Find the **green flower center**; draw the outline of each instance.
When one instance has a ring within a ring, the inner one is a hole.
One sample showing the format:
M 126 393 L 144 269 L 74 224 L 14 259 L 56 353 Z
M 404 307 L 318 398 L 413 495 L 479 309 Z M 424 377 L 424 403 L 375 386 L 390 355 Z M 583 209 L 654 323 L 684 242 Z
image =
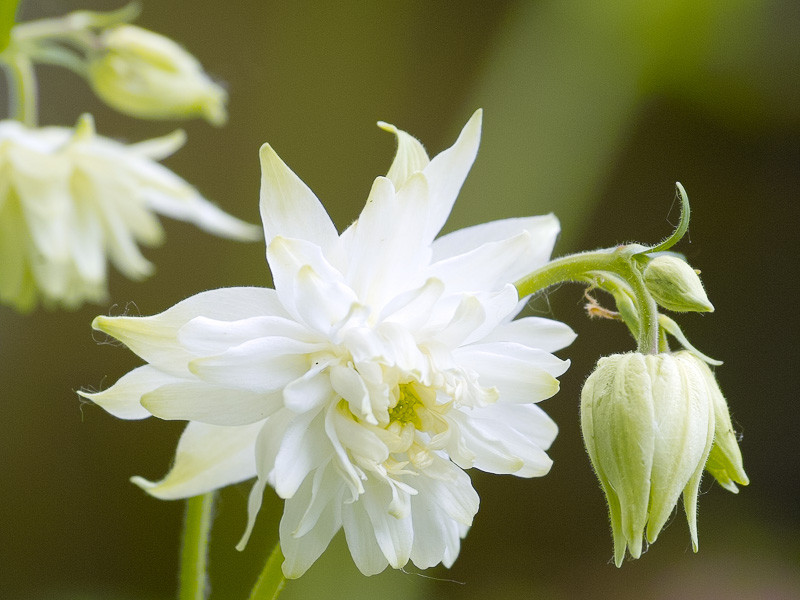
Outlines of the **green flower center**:
M 397 422 L 402 424 L 409 423 L 414 424 L 416 428 L 421 429 L 420 417 L 417 413 L 418 408 L 423 408 L 424 404 L 414 383 L 408 383 L 398 385 L 399 396 L 397 403 L 392 407 L 388 411 L 390 423 Z

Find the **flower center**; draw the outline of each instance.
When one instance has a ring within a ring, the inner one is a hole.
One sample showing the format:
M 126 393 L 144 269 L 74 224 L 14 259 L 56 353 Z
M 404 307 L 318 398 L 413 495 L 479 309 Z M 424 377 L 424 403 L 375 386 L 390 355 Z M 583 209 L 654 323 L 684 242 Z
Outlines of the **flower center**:
M 411 423 L 418 429 L 422 428 L 419 416 L 417 413 L 417 408 L 424 408 L 424 404 L 414 383 L 408 383 L 398 385 L 398 400 L 395 406 L 388 410 L 390 423 L 398 422 L 399 424 Z

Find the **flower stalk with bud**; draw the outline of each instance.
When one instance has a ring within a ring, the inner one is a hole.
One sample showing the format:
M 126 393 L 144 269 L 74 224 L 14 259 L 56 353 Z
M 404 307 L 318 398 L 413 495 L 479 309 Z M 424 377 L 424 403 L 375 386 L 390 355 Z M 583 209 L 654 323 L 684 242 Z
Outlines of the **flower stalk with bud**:
M 582 428 L 586 448 L 608 502 L 617 566 L 621 565 L 627 547 L 634 559 L 641 556 L 643 537 L 653 543 L 682 493 L 694 550 L 698 549 L 696 514 L 698 488 L 704 468 L 728 490 L 737 491 L 735 483 L 748 484 L 726 404 L 708 364 L 721 365 L 693 348 L 673 319 L 659 313 L 659 307 L 676 312 L 713 312 L 697 273 L 684 260 L 668 251 L 687 232 L 690 212 L 686 191 L 677 183 L 682 208 L 680 224 L 668 239 L 652 248 L 634 244 L 558 258 L 515 284 L 523 295 L 562 281 L 584 282 L 608 292 L 615 298 L 620 317 L 637 341 L 637 352 L 602 357 L 583 387 L 581 402 Z M 686 350 L 670 352 L 666 334 L 673 335 Z
M 149 119 L 183 119 L 200 117 L 215 125 L 222 125 L 226 120 L 226 91 L 206 74 L 196 58 L 171 39 L 156 33 L 130 24 L 139 14 L 139 4 L 132 3 L 118 10 L 110 12 L 77 11 L 64 16 L 20 23 L 10 30 L 8 44 L 0 54 L 0 64 L 5 68 L 15 93 L 15 117 L 29 126 L 36 126 L 36 84 L 33 67 L 37 63 L 64 67 L 85 79 L 98 97 L 111 107 L 130 116 Z

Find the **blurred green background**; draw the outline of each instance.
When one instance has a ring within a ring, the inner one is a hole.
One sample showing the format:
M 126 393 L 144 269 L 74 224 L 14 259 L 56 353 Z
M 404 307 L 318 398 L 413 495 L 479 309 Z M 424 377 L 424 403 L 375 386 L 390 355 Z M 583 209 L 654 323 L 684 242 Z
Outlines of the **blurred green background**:
M 515 1 L 274 2 L 270 1 L 144 0 L 139 24 L 181 41 L 230 90 L 230 123 L 219 130 L 202 123 L 144 122 L 121 116 L 96 101 L 83 81 L 64 71 L 40 68 L 42 124 L 72 125 L 82 111 L 94 113 L 100 134 L 135 141 L 185 127 L 189 144 L 165 163 L 225 209 L 243 219 L 258 222 L 258 146 L 267 140 L 317 194 L 341 229 L 358 215 L 374 177 L 385 172 L 394 153 L 394 139 L 374 126 L 382 118 L 420 137 L 432 155 L 449 145 L 474 109 L 485 108 L 482 148 L 447 228 L 451 229 L 503 217 L 555 212 L 564 228 L 555 254 L 631 241 L 656 242 L 669 233 L 678 216 L 673 182 L 682 181 L 693 204 L 689 236 L 678 248 L 700 269 L 716 313 L 679 320 L 695 345 L 726 363 L 716 371 L 731 406 L 751 484 L 736 496 L 705 480 L 699 506 L 700 553 L 693 555 L 682 509 L 642 559 L 613 567 L 605 504 L 582 446 L 578 424 L 579 387 L 600 355 L 633 348 L 619 323 L 589 321 L 582 313 L 581 287 L 567 285 L 531 302 L 531 313 L 567 321 L 580 335 L 562 355 L 573 360 L 558 395 L 542 404 L 562 429 L 550 453 L 556 463 L 547 478 L 528 480 L 471 473 L 482 505 L 454 568 L 359 576 L 339 539 L 303 579 L 290 584 L 284 598 L 424 599 L 611 598 L 800 598 L 800 420 L 796 402 L 798 237 L 800 173 L 800 7 L 796 0 Z M 127 481 L 134 473 L 157 479 L 167 471 L 182 424 L 157 421 L 123 422 L 78 401 L 75 389 L 106 387 L 140 362 L 125 348 L 98 344 L 89 327 L 95 314 L 154 314 L 201 290 L 226 286 L 271 284 L 262 246 L 219 240 L 182 223 L 168 222 L 166 246 L 146 252 L 159 268 L 151 279 L 139 284 L 111 276 L 112 304 L 22 316 L 0 306 L 0 386 L 5 414 L 0 420 L 0 599 L 165 599 L 174 597 L 182 503 L 152 500 Z M 256 533 L 244 554 L 232 549 L 244 526 L 248 483 L 221 493 L 212 543 L 212 599 L 244 598 L 275 539 L 281 503 L 269 490 Z M 116 9 L 118 1 L 21 0 L 22 20 L 57 15 L 80 8 Z

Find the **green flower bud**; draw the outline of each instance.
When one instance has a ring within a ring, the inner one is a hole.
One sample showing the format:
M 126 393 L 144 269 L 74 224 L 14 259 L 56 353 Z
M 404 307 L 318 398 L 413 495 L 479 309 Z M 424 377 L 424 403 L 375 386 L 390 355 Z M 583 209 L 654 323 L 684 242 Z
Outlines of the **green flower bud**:
M 172 40 L 148 30 L 125 24 L 106 29 L 100 37 L 102 50 L 88 62 L 88 80 L 96 94 L 105 102 L 117 110 L 135 117 L 157 119 L 202 117 L 216 126 L 224 123 L 227 117 L 225 106 L 227 93 L 206 75 L 197 59 Z
M 666 255 L 661 255 L 652 259 L 644 269 L 644 280 L 646 287 L 658 304 L 667 309 L 678 312 L 713 312 L 714 308 L 708 299 L 698 275 L 686 262 L 674 256 Z
M 714 411 L 705 380 L 694 361 L 680 354 L 643 355 L 637 352 L 602 357 L 583 387 L 581 402 L 581 424 L 586 448 L 608 502 L 614 545 L 615 563 L 620 566 L 627 548 L 634 558 L 641 556 L 644 534 L 650 543 L 654 542 L 682 494 L 694 549 L 697 550 L 696 505 L 699 484 L 713 440 L 714 428 Z
M 742 457 L 731 420 L 727 403 L 712 372 L 706 363 L 688 352 L 678 352 L 688 356 L 689 360 L 693 360 L 705 379 L 709 394 L 714 406 L 715 424 L 714 442 L 709 455 L 705 468 L 724 488 L 734 493 L 738 493 L 737 483 L 741 485 L 749 485 L 749 479 L 744 471 Z

